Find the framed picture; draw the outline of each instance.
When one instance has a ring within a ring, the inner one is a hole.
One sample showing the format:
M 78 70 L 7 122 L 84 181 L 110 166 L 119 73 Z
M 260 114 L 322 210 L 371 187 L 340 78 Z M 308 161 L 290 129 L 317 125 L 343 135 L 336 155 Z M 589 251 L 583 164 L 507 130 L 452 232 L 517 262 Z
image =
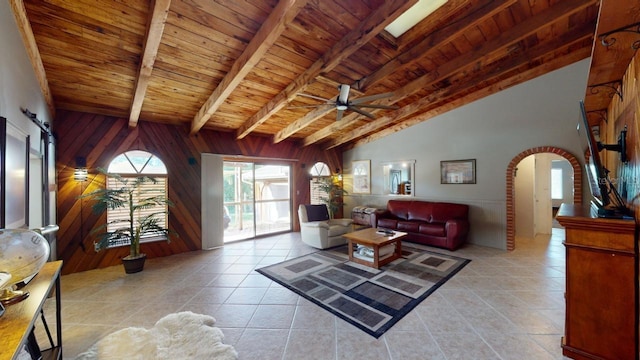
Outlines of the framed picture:
M 357 161 L 352 161 L 353 181 L 353 193 L 358 194 L 371 194 L 370 173 L 370 160 L 359 160 Z
M 476 184 L 476 159 L 468 159 L 466 160 L 458 160 L 442 161 L 440 162 L 441 172 L 441 184 Z

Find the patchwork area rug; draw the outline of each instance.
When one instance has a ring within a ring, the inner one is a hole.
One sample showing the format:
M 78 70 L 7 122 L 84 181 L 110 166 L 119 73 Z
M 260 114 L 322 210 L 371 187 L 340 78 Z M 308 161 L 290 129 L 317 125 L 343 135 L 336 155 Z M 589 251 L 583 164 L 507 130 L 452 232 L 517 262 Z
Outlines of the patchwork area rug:
M 126 328 L 110 334 L 100 340 L 88 350 L 75 358 L 84 360 L 95 359 L 99 360 L 110 359 L 116 360 L 125 359 L 151 360 L 162 359 L 170 360 L 179 359 L 199 359 L 235 360 L 239 357 L 233 346 L 221 343 L 224 338 L 222 331 L 214 326 L 216 320 L 210 316 L 192 313 L 187 311 L 168 315 L 161 319 L 150 329 L 135 327 Z
M 431 251 L 417 244 L 402 243 L 403 257 L 379 269 L 379 270 L 348 261 L 347 246 L 317 252 L 258 269 L 256 271 L 311 301 L 371 335 L 377 339 L 414 308 L 465 266 L 470 260 Z

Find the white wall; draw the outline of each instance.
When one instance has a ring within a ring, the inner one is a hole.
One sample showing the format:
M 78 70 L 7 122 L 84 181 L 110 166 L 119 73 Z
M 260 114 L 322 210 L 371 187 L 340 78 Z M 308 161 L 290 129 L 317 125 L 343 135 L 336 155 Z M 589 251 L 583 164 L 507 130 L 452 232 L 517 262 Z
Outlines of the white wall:
M 21 108 L 28 109 L 32 112 L 37 114 L 37 118 L 43 121 L 52 123 L 52 119 L 41 91 L 23 43 L 14 17 L 8 1 L 0 1 L 0 43 L 2 47 L 2 54 L 0 58 L 0 116 L 5 117 L 9 124 L 25 135 L 30 135 L 32 157 L 41 156 L 44 150 L 40 148 L 40 129 L 29 119 L 22 114 Z M 30 210 L 30 228 L 39 227 L 47 224 L 42 224 L 42 207 L 43 190 L 40 184 L 33 184 L 30 188 L 29 206 Z M 50 213 L 52 217 L 52 222 L 55 221 L 55 192 L 51 202 Z M 55 153 L 51 153 L 51 158 L 55 160 Z M 31 171 L 40 171 L 39 168 Z
M 451 111 L 392 135 L 347 151 L 343 155 L 345 178 L 349 175 L 352 160 L 371 160 L 372 174 L 372 195 L 348 195 L 345 211 L 349 212 L 352 206 L 363 204 L 384 206 L 389 196 L 382 196 L 382 162 L 406 159 L 416 159 L 414 192 L 417 199 L 438 200 L 471 204 L 471 232 L 469 241 L 477 244 L 506 249 L 505 180 L 507 166 L 513 158 L 523 151 L 534 147 L 547 145 L 561 147 L 581 159 L 580 140 L 575 127 L 579 120 L 578 101 L 584 98 L 589 67 L 589 58 L 579 62 Z M 440 184 L 439 173 L 440 160 L 477 159 L 477 184 L 454 185 Z M 345 180 L 347 191 L 350 182 Z
M 9 122 L 28 133 L 35 139 L 39 139 L 40 133 L 37 126 L 33 125 L 30 120 L 23 115 L 20 109 L 27 108 L 32 112 L 37 114 L 38 119 L 51 122 L 51 116 L 48 111 L 46 103 L 42 94 L 26 51 L 20 36 L 17 25 L 8 1 L 0 1 L 0 44 L 2 44 L 3 54 L 0 58 L 0 116 L 6 117 Z

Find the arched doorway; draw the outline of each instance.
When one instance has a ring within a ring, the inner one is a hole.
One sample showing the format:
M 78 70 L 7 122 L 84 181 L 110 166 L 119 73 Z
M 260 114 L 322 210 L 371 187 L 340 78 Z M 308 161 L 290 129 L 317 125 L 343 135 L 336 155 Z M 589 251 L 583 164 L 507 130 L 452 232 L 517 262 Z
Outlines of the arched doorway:
M 582 169 L 580 164 L 575 156 L 563 149 L 551 146 L 546 146 L 528 149 L 522 152 L 513 158 L 509 164 L 506 173 L 506 191 L 507 243 L 507 250 L 511 251 L 515 249 L 515 194 L 514 179 L 516 166 L 525 158 L 533 154 L 546 153 L 552 153 L 567 159 L 573 168 L 574 174 L 574 204 L 582 204 Z

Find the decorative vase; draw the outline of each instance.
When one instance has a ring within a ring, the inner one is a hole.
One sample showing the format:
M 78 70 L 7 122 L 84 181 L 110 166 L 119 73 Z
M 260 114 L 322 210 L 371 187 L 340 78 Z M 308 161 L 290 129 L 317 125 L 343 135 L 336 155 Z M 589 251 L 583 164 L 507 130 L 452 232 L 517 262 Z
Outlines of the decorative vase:
M 138 257 L 134 258 L 129 258 L 128 256 L 124 258 L 122 258 L 122 261 L 125 271 L 126 274 L 130 274 L 140 272 L 143 270 L 145 261 L 146 259 L 146 254 L 142 254 Z
M 4 275 L 0 277 L 0 303 L 7 305 L 19 302 L 23 300 L 29 296 L 29 292 L 16 290 L 14 286 L 19 283 L 30 281 L 39 271 L 48 260 L 50 253 L 50 249 L 48 241 L 39 233 L 31 230 L 23 229 L 0 229 L 0 272 Z

